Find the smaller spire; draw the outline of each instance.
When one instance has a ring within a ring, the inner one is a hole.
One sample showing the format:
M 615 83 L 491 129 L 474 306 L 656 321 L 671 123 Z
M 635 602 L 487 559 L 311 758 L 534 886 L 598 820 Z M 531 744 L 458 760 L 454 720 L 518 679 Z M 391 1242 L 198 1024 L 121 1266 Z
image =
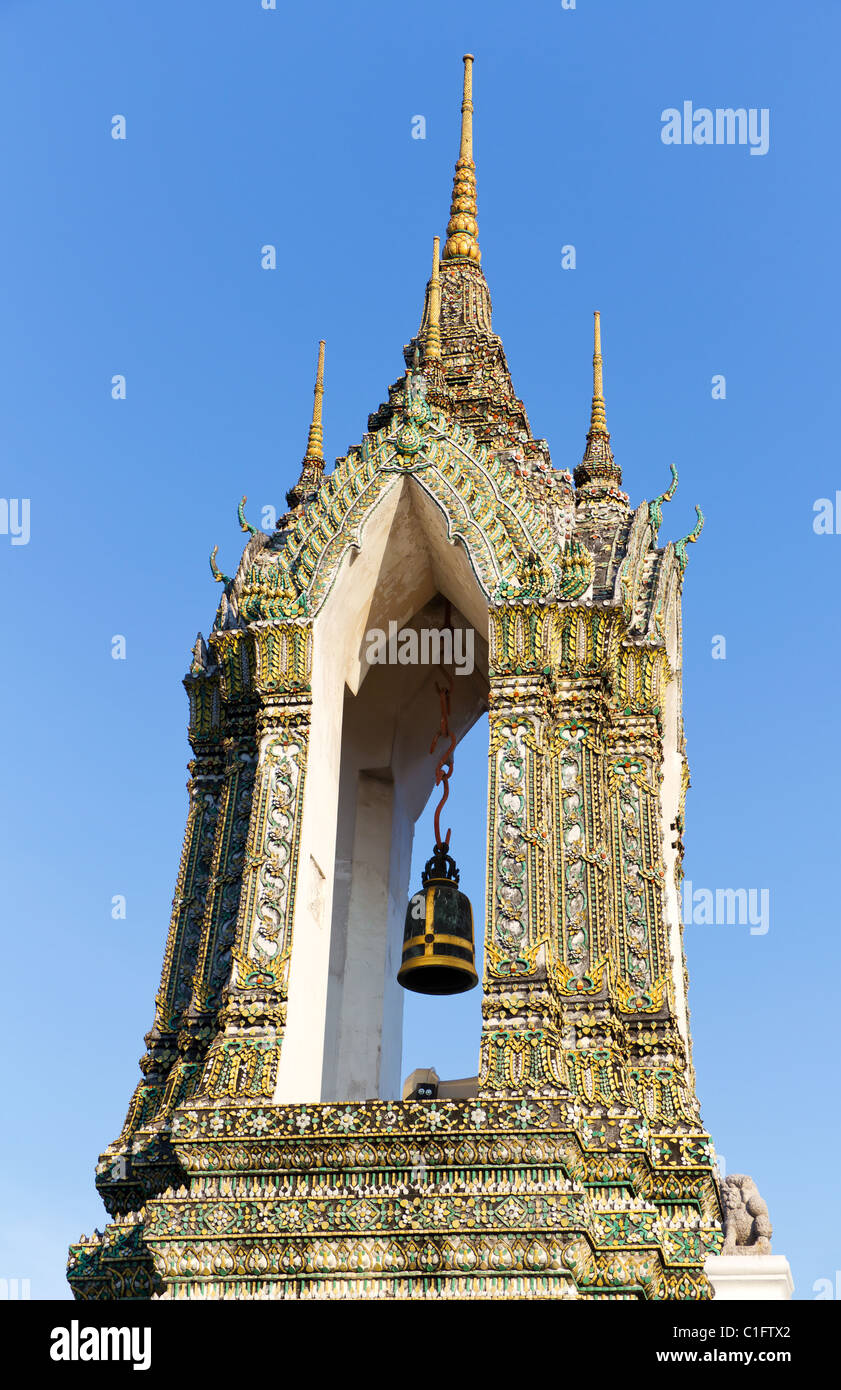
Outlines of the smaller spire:
M 478 264 L 481 260 L 478 238 L 475 163 L 473 157 L 473 135 L 472 66 L 475 56 L 467 54 L 463 57 L 464 77 L 461 125 L 460 153 L 455 169 L 450 218 L 447 228 L 448 237 L 443 254 L 444 261 L 468 260 Z
M 472 139 L 473 135 L 472 122 L 473 111 L 472 92 L 472 65 L 474 61 L 474 55 L 470 54 L 463 55 L 464 70 L 461 135 L 460 148 L 460 160 L 473 161 L 473 148 Z
M 594 311 L 594 345 L 593 368 L 593 392 L 591 412 L 590 432 L 604 435 L 608 435 L 603 390 L 603 362 L 601 350 L 600 311 Z
M 429 301 L 429 312 L 424 347 L 424 362 L 439 361 L 441 357 L 441 342 L 440 323 L 441 301 L 440 266 L 440 238 L 436 236 L 433 240 L 433 257 Z
M 312 420 L 309 430 L 306 455 L 304 461 L 315 460 L 323 462 L 323 438 L 322 419 L 325 340 L 320 340 L 319 345 L 318 361 L 316 379 L 314 390 L 314 400 Z
M 313 406 L 312 419 L 309 429 L 306 453 L 302 461 L 301 472 L 298 482 L 286 495 L 287 504 L 292 508 L 298 507 L 309 499 L 318 489 L 324 471 L 322 413 L 324 386 L 324 364 L 325 340 L 320 340 Z
M 426 327 L 422 330 L 423 352 L 423 371 L 426 382 L 426 399 L 430 405 L 448 412 L 452 410 L 452 402 L 448 388 L 442 353 L 441 324 L 441 305 L 442 299 L 440 265 L 440 237 L 433 238 L 433 257 L 432 272 L 428 287 L 426 302 Z
M 584 457 L 574 473 L 576 487 L 580 490 L 586 487 L 592 493 L 593 489 L 618 489 L 621 484 L 621 470 L 615 462 L 610 445 L 610 435 L 607 428 L 603 381 L 603 366 L 601 346 L 600 313 L 594 310 L 593 394 L 592 398 L 590 424 Z

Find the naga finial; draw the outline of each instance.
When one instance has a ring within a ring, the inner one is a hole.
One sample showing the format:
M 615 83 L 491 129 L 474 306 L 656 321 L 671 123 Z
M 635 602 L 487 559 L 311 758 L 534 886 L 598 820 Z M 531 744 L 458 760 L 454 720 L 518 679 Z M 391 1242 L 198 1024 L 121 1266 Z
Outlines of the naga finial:
M 649 503 L 649 519 L 655 541 L 662 521 L 662 504 L 673 499 L 678 483 L 678 473 L 675 463 L 670 463 L 670 470 L 672 480 L 667 490 Z
M 216 544 L 211 552 L 209 560 L 211 571 L 216 582 L 222 583 L 226 585 L 232 583 L 232 578 L 220 571 L 216 563 L 216 557 L 219 548 Z
M 252 536 L 257 533 L 257 528 L 248 523 L 244 515 L 244 507 L 248 497 L 244 494 L 238 506 L 238 517 L 240 525 L 242 531 L 248 533 Z
M 478 238 L 475 165 L 473 157 L 472 122 L 473 107 L 472 94 L 472 65 L 475 57 L 467 53 L 464 57 L 464 79 L 461 124 L 460 154 L 456 164 L 450 216 L 443 256 L 444 261 L 466 260 L 478 265 L 481 260 Z
M 208 649 L 201 632 L 199 632 L 191 654 L 190 674 L 197 677 L 206 671 L 208 663 Z
M 700 507 L 696 504 L 695 510 L 697 517 L 696 525 L 690 533 L 675 543 L 675 555 L 682 575 L 685 570 L 687 562 L 686 549 L 687 544 L 697 542 L 705 522 L 705 517 Z

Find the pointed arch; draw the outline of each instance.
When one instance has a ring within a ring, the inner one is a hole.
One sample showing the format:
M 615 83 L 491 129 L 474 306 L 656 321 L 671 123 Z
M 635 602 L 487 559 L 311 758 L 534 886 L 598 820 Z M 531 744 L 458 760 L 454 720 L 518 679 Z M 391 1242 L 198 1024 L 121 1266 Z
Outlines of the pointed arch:
M 310 506 L 255 554 L 241 577 L 240 612 L 246 621 L 286 619 L 301 615 L 314 617 L 328 597 L 347 553 L 362 547 L 362 535 L 374 512 L 408 476 L 439 510 L 446 522 L 448 540 L 462 542 L 476 579 L 488 602 L 508 593 L 532 592 L 536 582 L 542 594 L 569 597 L 569 575 L 562 570 L 562 547 L 507 461 L 477 442 L 469 430 L 430 406 L 422 395 L 407 393 L 408 403 L 400 419 L 381 428 L 337 463 L 335 471 L 322 483 Z

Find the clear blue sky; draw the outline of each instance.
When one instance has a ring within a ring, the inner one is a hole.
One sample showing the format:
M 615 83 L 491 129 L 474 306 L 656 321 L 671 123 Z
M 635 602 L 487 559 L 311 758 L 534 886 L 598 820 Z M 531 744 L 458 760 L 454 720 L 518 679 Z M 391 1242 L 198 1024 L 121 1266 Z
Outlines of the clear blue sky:
M 771 928 L 687 927 L 694 1056 L 704 1117 L 730 1170 L 753 1173 L 773 1215 L 776 1250 L 790 1255 L 800 1296 L 841 1267 L 838 1212 L 838 587 L 841 535 L 814 535 L 813 502 L 841 488 L 836 432 L 838 366 L 837 3 L 715 0 L 691 6 L 645 0 L 447 4 L 325 3 L 263 11 L 258 0 L 4 2 L 0 3 L 0 180 L 0 399 L 4 495 L 31 498 L 30 544 L 0 543 L 4 599 L 4 828 L 3 1115 L 0 1277 L 30 1277 L 33 1297 L 63 1296 L 66 1244 L 105 1219 L 92 1182 L 96 1155 L 121 1127 L 153 1009 L 186 810 L 186 701 L 180 682 L 197 629 L 210 625 L 218 598 L 206 561 L 212 544 L 231 573 L 241 546 L 235 503 L 281 504 L 304 451 L 317 339 L 327 338 L 326 451 L 332 458 L 360 439 L 418 323 L 433 234 L 445 231 L 457 134 L 462 52 L 475 53 L 475 136 L 483 260 L 516 387 L 558 467 L 574 467 L 582 452 L 588 412 L 592 309 L 602 310 L 608 421 L 633 505 L 665 488 L 672 459 L 682 479 L 660 535 L 685 535 L 700 501 L 708 519 L 685 583 L 685 716 L 693 785 L 688 801 L 686 872 L 697 886 L 769 889 Z M 476 1071 L 478 991 L 460 1001 L 410 1003 L 404 1062 L 459 1076 Z M 744 147 L 669 147 L 660 142 L 661 110 L 683 104 L 770 109 L 770 152 L 757 158 Z M 485 749 L 479 735 L 462 745 L 454 781 L 454 843 L 474 906 L 483 903 Z M 277 245 L 280 269 L 260 270 L 262 244 Z M 127 896 L 127 920 L 111 920 L 112 895 Z M 127 376 L 127 400 L 110 399 L 115 373 Z M 726 375 L 726 401 L 711 399 L 713 375 Z M 113 115 L 126 116 L 127 140 L 111 139 Z M 562 269 L 561 246 L 576 246 L 577 269 Z M 111 659 L 113 635 L 126 637 L 127 660 Z M 416 114 L 427 117 L 427 139 L 410 138 Z M 726 660 L 711 659 L 714 636 L 726 637 Z M 428 853 L 429 815 L 420 827 L 419 860 Z

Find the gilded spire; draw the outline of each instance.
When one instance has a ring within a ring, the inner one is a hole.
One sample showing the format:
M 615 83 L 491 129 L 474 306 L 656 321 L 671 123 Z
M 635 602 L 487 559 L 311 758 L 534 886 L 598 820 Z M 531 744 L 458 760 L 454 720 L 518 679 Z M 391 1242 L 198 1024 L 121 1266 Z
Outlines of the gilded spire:
M 587 487 L 591 494 L 595 488 L 601 494 L 604 489 L 618 489 L 621 483 L 621 470 L 615 462 L 610 445 L 610 435 L 607 428 L 603 382 L 603 366 L 601 346 L 600 314 L 595 310 L 594 318 L 593 390 L 590 423 L 584 457 L 574 473 L 575 485 L 580 489 Z
M 312 420 L 309 430 L 306 454 L 304 461 L 315 460 L 323 462 L 323 440 L 322 417 L 325 340 L 320 340 L 319 345 L 318 361 L 316 379 L 314 390 L 314 400 Z
M 474 59 L 473 54 L 467 54 L 463 56 L 464 67 L 463 98 L 461 110 L 462 115 L 460 153 L 460 159 L 469 161 L 473 160 L 472 127 L 473 104 L 472 99 L 472 66 Z
M 467 53 L 464 57 L 464 84 L 463 91 L 460 152 L 455 171 L 450 218 L 447 228 L 448 237 L 443 254 L 444 261 L 467 260 L 479 264 L 481 257 L 478 241 L 475 165 L 473 157 L 472 102 L 472 73 L 473 55 Z
M 302 505 L 319 489 L 325 466 L 323 451 L 322 409 L 324 389 L 324 363 L 325 341 L 321 340 L 319 344 L 318 362 L 314 392 L 312 419 L 309 429 L 306 453 L 302 461 L 300 477 L 296 485 L 285 495 L 291 509 Z
M 593 368 L 593 391 L 590 426 L 590 434 L 608 435 L 603 390 L 603 364 L 601 348 L 600 315 L 599 311 L 594 311 L 594 345 Z
M 440 324 L 441 302 L 440 267 L 440 238 L 436 236 L 433 240 L 433 252 L 432 273 L 430 285 L 429 312 L 424 347 L 424 363 L 441 360 L 441 341 Z

